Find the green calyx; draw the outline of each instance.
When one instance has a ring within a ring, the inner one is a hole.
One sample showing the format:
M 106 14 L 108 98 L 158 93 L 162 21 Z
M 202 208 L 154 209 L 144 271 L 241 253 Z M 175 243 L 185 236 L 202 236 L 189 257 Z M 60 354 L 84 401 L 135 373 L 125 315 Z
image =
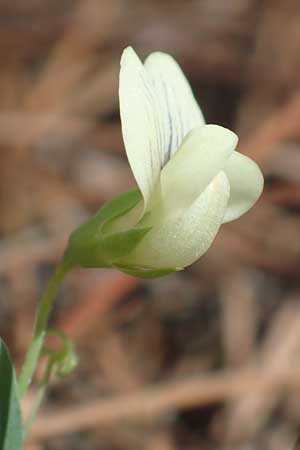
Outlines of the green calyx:
M 144 225 L 145 215 L 136 225 L 126 228 L 123 221 L 122 229 L 120 231 L 120 223 L 123 219 L 127 220 L 129 215 L 133 210 L 142 200 L 141 192 L 137 189 L 133 189 L 116 197 L 112 200 L 104 205 L 92 218 L 77 228 L 70 236 L 67 248 L 65 252 L 64 259 L 70 266 L 79 266 L 85 268 L 112 267 L 130 275 L 142 278 L 151 278 L 160 277 L 182 269 L 180 268 L 161 268 L 137 266 L 130 264 L 126 264 L 126 257 L 132 252 L 145 236 L 153 227 Z
M 106 267 L 112 267 L 115 262 L 129 254 L 138 244 L 149 231 L 152 227 L 142 227 L 138 225 L 124 231 L 113 231 L 112 225 L 120 218 L 124 216 L 134 208 L 142 199 L 142 195 L 138 189 L 133 189 L 116 197 L 112 200 L 104 205 L 91 219 L 77 228 L 70 236 L 67 248 L 65 252 L 64 259 L 68 261 L 73 265 L 78 265 L 85 268 Z

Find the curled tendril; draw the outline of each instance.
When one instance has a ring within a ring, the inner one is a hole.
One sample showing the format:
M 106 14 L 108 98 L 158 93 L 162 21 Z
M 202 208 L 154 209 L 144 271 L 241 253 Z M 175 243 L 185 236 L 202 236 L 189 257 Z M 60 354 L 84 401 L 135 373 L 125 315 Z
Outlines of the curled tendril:
M 68 375 L 77 367 L 78 363 L 78 356 L 75 350 L 74 345 L 70 338 L 61 330 L 55 329 L 48 329 L 47 332 L 47 336 L 53 335 L 59 338 L 61 344 L 61 348 L 57 350 L 53 350 L 52 348 L 45 346 L 43 350 L 43 354 L 49 357 L 48 365 L 51 365 L 53 370 L 55 371 L 56 376 L 61 377 Z
M 70 338 L 65 335 L 63 331 L 55 329 L 49 329 L 46 336 L 53 335 L 57 336 L 62 344 L 60 349 L 56 350 L 46 346 L 43 347 L 42 354 L 48 357 L 48 361 L 46 367 L 43 377 L 39 384 L 37 395 L 30 415 L 24 425 L 24 436 L 27 434 L 34 420 L 44 398 L 51 376 L 53 372 L 60 378 L 70 374 L 75 369 L 78 364 L 78 357 L 74 348 L 74 346 Z

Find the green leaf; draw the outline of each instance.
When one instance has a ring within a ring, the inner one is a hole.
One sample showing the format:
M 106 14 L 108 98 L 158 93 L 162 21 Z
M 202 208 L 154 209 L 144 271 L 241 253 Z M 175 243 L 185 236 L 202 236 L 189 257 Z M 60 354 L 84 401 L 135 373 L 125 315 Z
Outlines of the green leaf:
M 19 396 L 18 387 L 14 368 L 11 362 L 7 348 L 0 338 L 0 450 L 22 450 L 23 432 Z
M 160 277 L 182 270 L 182 268 L 164 268 L 160 269 L 141 267 L 128 266 L 124 264 L 114 263 L 113 266 L 114 267 L 130 275 L 141 278 L 155 278 Z

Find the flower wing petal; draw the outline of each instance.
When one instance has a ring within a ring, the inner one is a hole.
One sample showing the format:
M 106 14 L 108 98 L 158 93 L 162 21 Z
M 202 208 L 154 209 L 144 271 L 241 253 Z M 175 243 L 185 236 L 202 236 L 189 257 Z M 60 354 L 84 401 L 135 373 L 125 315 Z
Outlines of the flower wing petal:
M 159 117 L 157 111 L 155 93 L 149 76 L 140 60 L 132 48 L 128 47 L 122 53 L 119 86 L 119 91 L 120 111 L 122 126 L 122 132 L 126 151 L 130 166 L 144 198 L 144 209 L 146 209 L 151 194 L 158 179 L 162 165 L 161 156 L 160 128 L 158 123 Z
M 161 195 L 165 213 L 177 214 L 189 207 L 192 203 L 209 184 L 212 180 L 224 167 L 228 159 L 232 154 L 237 144 L 238 140 L 237 135 L 228 129 L 215 125 L 204 125 L 204 126 L 193 129 L 184 140 L 181 147 L 163 169 L 161 175 Z
M 205 253 L 212 243 L 220 227 L 228 202 L 230 189 L 228 180 L 224 172 L 221 171 L 213 180 L 205 190 L 185 212 L 183 215 L 165 221 L 159 226 L 153 228 L 145 237 L 132 253 L 126 259 L 123 263 L 156 268 L 172 267 L 175 268 L 182 268 L 191 264 Z
M 160 121 L 162 125 L 163 144 L 162 151 L 164 164 L 168 161 L 177 150 L 181 144 L 183 139 L 188 132 L 195 127 L 203 125 L 205 122 L 201 111 L 195 99 L 190 86 L 185 76 L 177 63 L 170 55 L 160 52 L 154 52 L 147 57 L 144 65 L 152 80 L 156 96 L 159 101 L 159 107 Z
M 262 193 L 264 182 L 263 174 L 257 164 L 252 160 L 246 156 L 235 151 L 228 160 L 225 166 L 224 170 L 229 180 L 230 186 L 230 198 L 224 218 L 223 223 L 229 222 L 238 218 L 250 209 L 258 199 Z

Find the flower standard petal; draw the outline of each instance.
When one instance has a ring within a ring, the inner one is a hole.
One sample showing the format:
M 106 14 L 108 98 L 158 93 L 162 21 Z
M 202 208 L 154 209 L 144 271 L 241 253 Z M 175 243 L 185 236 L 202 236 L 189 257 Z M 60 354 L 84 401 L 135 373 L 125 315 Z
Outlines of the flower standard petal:
M 261 170 L 255 162 L 246 156 L 235 151 L 226 163 L 224 170 L 229 180 L 230 186 L 230 198 L 223 222 L 224 223 L 231 221 L 238 218 L 250 209 L 258 199 L 262 193 L 264 182 L 263 176 Z
M 183 142 L 181 147 L 163 169 L 161 175 L 161 191 L 163 207 L 166 213 L 171 213 L 180 211 L 191 205 L 192 203 L 208 185 L 212 180 L 224 167 L 228 159 L 232 154 L 237 144 L 238 138 L 232 131 L 217 125 L 205 125 L 191 131 Z
M 162 152 L 160 148 L 162 144 L 160 134 L 159 115 L 157 112 L 157 101 L 150 78 L 139 58 L 130 46 L 123 53 L 121 60 L 119 91 L 120 111 L 121 117 L 123 138 L 128 159 L 135 178 L 143 195 L 144 201 L 144 209 L 146 209 L 152 192 L 159 176 L 162 165 L 162 161 L 161 156 Z
M 222 222 L 227 205 L 230 189 L 228 180 L 224 172 L 220 172 L 213 180 L 205 190 L 183 214 L 168 219 L 156 227 L 154 226 L 132 253 L 127 256 L 121 263 L 128 265 L 139 266 L 151 268 L 182 268 L 191 264 L 206 252 L 213 241 Z
M 148 56 L 145 62 L 145 67 L 151 78 L 156 96 L 159 102 L 160 123 L 162 124 L 163 139 L 164 145 L 162 148 L 164 164 L 166 163 L 178 149 L 183 139 L 190 130 L 205 123 L 202 113 L 195 99 L 190 86 L 185 76 L 177 63 L 170 55 L 160 52 L 154 52 Z

